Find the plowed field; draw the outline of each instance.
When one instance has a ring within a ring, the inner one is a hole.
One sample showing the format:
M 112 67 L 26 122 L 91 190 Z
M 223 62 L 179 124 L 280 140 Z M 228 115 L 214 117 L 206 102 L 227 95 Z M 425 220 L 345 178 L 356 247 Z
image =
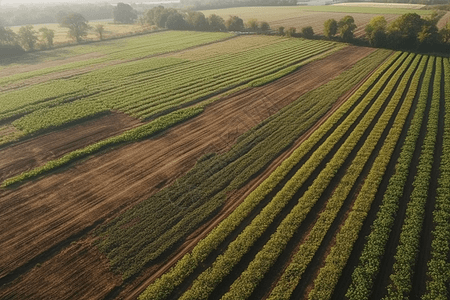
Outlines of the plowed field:
M 259 88 L 249 89 L 215 103 L 197 118 L 175 127 L 158 137 L 123 147 L 81 163 L 38 180 L 27 183 L 19 188 L 0 191 L 0 221 L 4 229 L 0 234 L 0 244 L 5 246 L 0 249 L 0 284 L 8 284 L 0 292 L 0 296 L 16 294 L 20 298 L 30 297 L 68 299 L 74 297 L 86 299 L 101 298 L 114 291 L 112 282 L 120 283 L 120 279 L 105 271 L 98 274 L 98 270 L 107 270 L 106 264 L 100 267 L 97 260 L 92 258 L 100 255 L 85 241 L 70 245 L 74 241 L 92 230 L 98 224 L 153 194 L 192 168 L 200 156 L 212 150 L 219 152 L 228 149 L 235 141 L 237 137 L 301 95 L 327 82 L 373 51 L 367 48 L 348 47 L 324 59 L 308 64 L 296 72 L 277 81 Z M 88 129 L 85 137 L 62 134 L 59 144 L 45 146 L 45 151 L 57 150 L 62 145 L 71 145 L 79 139 L 89 139 L 89 132 L 100 132 L 92 122 L 93 128 Z M 31 155 L 30 160 L 42 160 L 42 151 Z M 37 138 L 32 142 L 45 145 L 45 136 Z M 16 159 L 13 152 L 8 152 L 5 161 Z M 41 280 L 41 278 L 50 278 L 51 273 L 60 280 Z M 9 172 L 16 173 L 20 171 L 11 167 Z M 90 278 L 89 283 L 79 278 Z M 94 290 L 93 294 L 82 292 Z M 63 293 L 67 288 L 72 293 Z M 37 292 L 36 287 L 39 281 L 40 286 Z M 268 106 L 272 109 L 260 109 Z

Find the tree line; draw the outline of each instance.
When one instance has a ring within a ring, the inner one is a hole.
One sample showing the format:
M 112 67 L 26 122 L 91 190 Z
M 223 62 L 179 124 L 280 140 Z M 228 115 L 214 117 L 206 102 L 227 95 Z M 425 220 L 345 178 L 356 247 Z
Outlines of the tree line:
M 255 19 L 250 19 L 245 25 L 243 20 L 237 16 L 231 16 L 226 20 L 215 14 L 213 14 L 207 17 L 202 13 L 197 11 L 182 11 L 171 8 L 164 8 L 163 6 L 159 6 L 146 11 L 139 19 L 138 22 L 143 25 L 153 25 L 161 28 L 165 28 L 175 30 L 215 31 L 243 31 L 245 30 L 257 32 L 267 32 L 271 29 L 267 22 L 259 22 Z
M 400 50 L 430 52 L 445 52 L 449 50 L 450 34 L 450 22 L 440 30 L 436 27 L 440 16 L 436 12 L 428 17 L 424 18 L 415 13 L 409 13 L 401 16 L 388 25 L 384 16 L 376 16 L 365 26 L 365 35 L 362 40 L 374 47 L 385 48 Z M 328 38 L 333 38 L 337 35 L 345 42 L 351 42 L 355 40 L 353 32 L 356 28 L 353 17 L 347 16 L 338 22 L 333 19 L 327 20 L 324 24 L 324 35 Z M 355 41 L 361 41 L 360 38 Z

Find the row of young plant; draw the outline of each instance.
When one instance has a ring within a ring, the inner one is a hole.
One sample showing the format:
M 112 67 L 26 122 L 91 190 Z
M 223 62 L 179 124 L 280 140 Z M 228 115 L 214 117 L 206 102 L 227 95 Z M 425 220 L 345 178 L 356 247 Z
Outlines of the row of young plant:
M 49 50 L 44 53 L 51 57 L 55 59 L 68 58 L 78 55 L 94 53 L 102 53 L 104 56 L 65 64 L 52 67 L 41 68 L 36 70 L 0 78 L 0 85 L 4 86 L 8 84 L 22 81 L 31 78 L 48 74 L 77 69 L 110 61 L 125 60 L 148 57 L 147 56 L 177 51 L 191 47 L 207 44 L 233 37 L 234 35 L 227 33 L 199 32 L 184 31 L 168 31 L 142 36 L 133 37 L 96 44 L 88 47 L 84 46 L 76 46 L 68 48 L 68 55 L 61 53 L 60 49 Z M 20 58 L 19 63 L 23 61 L 23 63 L 35 62 L 36 58 L 41 53 L 30 53 Z M 47 60 L 44 55 L 42 59 Z
M 276 157 L 282 149 L 288 146 L 330 108 L 339 96 L 352 86 L 352 80 L 361 80 L 369 71 L 367 65 L 380 63 L 386 53 L 380 52 L 370 57 L 373 61 L 365 60 L 366 67 L 361 63 L 358 68 L 341 75 L 322 89 L 316 90 L 304 95 L 296 102 L 284 108 L 261 126 L 256 128 L 239 140 L 232 150 L 221 155 L 215 156 L 192 169 L 190 173 L 178 180 L 178 184 L 162 191 L 151 198 L 143 202 L 141 207 L 129 211 L 118 219 L 123 222 L 138 215 L 141 221 L 128 228 L 129 233 L 122 238 L 116 238 L 115 234 L 124 231 L 122 227 L 113 223 L 105 229 L 106 238 L 103 242 L 107 245 L 114 244 L 112 248 L 105 246 L 104 251 L 108 253 L 117 247 L 121 249 L 116 253 L 111 253 L 111 257 L 117 257 L 113 266 L 123 273 L 137 272 L 145 263 L 157 257 L 159 253 L 179 239 L 184 237 L 209 216 L 209 211 L 219 208 L 225 200 L 226 193 L 240 187 Z M 156 232 L 158 239 L 151 242 L 147 239 L 134 239 L 136 232 L 150 231 L 149 223 L 159 222 L 159 226 L 152 226 L 151 231 Z M 127 258 L 129 252 L 128 243 L 138 247 L 141 259 L 131 259 Z M 176 221 L 171 223 L 172 218 L 167 217 L 177 214 Z M 184 207 L 183 211 L 179 212 L 175 208 L 179 206 Z
M 159 118 L 151 122 L 128 131 L 120 135 L 112 137 L 90 145 L 84 148 L 73 151 L 58 159 L 50 161 L 45 164 L 30 171 L 24 172 L 17 176 L 8 179 L 3 182 L 1 186 L 6 187 L 49 172 L 74 161 L 99 152 L 106 148 L 125 143 L 137 141 L 154 135 L 166 129 L 195 116 L 203 112 L 203 106 L 198 106 L 179 110 Z
M 388 99 L 389 95 L 404 72 L 415 56 L 410 54 L 391 79 L 386 87 L 376 99 L 372 106 L 363 117 L 327 165 L 315 179 L 313 183 L 299 200 L 297 204 L 281 223 L 270 239 L 258 253 L 248 267 L 231 286 L 229 290 L 221 299 L 247 299 L 270 269 L 300 226 L 307 215 L 317 202 L 334 177 L 336 173 L 342 166 L 378 113 Z M 292 259 L 297 262 L 299 269 L 306 268 L 320 244 L 327 229 L 332 224 L 327 222 L 327 217 L 332 222 L 339 209 L 339 204 L 344 200 L 358 174 L 349 174 L 350 178 L 336 189 L 332 199 L 310 234 L 305 244 L 300 245 L 299 254 Z M 303 179 L 296 174 L 285 187 L 288 194 L 297 187 Z M 383 127 L 388 121 L 383 116 L 392 114 L 393 110 L 386 109 L 381 118 L 382 123 L 376 125 Z M 329 138 L 333 140 L 336 135 L 342 134 L 338 128 Z M 281 191 L 273 201 L 279 201 L 278 195 L 282 198 L 286 197 Z M 370 99 L 375 98 L 375 93 L 370 93 L 366 96 Z M 367 147 L 375 147 L 371 144 L 377 139 L 373 139 Z M 372 131 L 377 135 L 377 128 Z M 364 153 L 363 160 L 367 158 Z M 358 164 L 358 168 L 363 166 Z M 320 152 L 320 148 L 316 152 Z
M 352 282 L 346 294 L 347 298 L 356 300 L 363 299 L 369 299 L 373 288 L 374 281 L 380 269 L 380 264 L 385 252 L 385 247 L 391 232 L 399 205 L 399 201 L 403 194 L 406 181 L 410 170 L 410 166 L 422 124 L 427 104 L 428 89 L 432 74 L 433 68 L 433 64 L 429 62 L 426 69 L 416 109 L 405 139 L 400 155 L 397 162 L 395 172 L 390 179 L 376 218 L 372 226 L 372 230 L 368 237 L 357 266 L 352 275 Z M 367 214 L 370 208 L 365 206 L 355 208 L 355 216 L 358 209 Z
M 407 207 L 405 217 L 401 231 L 393 268 L 393 272 L 390 276 L 391 282 L 387 288 L 387 296 L 383 299 L 403 299 L 408 298 L 412 287 L 412 278 L 417 257 L 420 247 L 420 241 L 425 211 L 425 206 L 428 199 L 428 193 L 430 182 L 432 166 L 434 161 L 435 145 L 437 137 L 440 103 L 440 89 L 442 66 L 442 58 L 438 57 L 435 69 L 435 78 L 433 86 L 433 95 L 431 101 L 431 106 L 428 119 L 427 130 L 421 152 L 416 175 L 414 179 L 412 192 Z
M 138 271 L 146 264 L 155 259 L 169 247 L 194 230 L 208 218 L 225 202 L 227 193 L 239 188 L 269 164 L 284 149 L 290 145 L 328 110 L 341 94 L 352 87 L 352 82 L 371 71 L 367 68 L 359 68 L 342 75 L 335 81 L 331 82 L 322 89 L 315 90 L 302 96 L 294 103 L 284 108 L 268 120 L 238 140 L 236 145 L 227 153 L 216 156 L 200 164 L 184 177 L 178 180 L 178 185 L 153 197 L 138 208 L 120 218 L 121 222 L 139 215 L 140 222 L 126 229 L 127 234 L 122 235 L 123 227 L 115 224 L 104 230 L 106 238 L 101 244 L 101 249 L 107 253 L 113 267 L 128 277 Z M 143 234 L 144 238 L 138 238 L 137 234 Z
M 218 247 L 233 230 L 239 226 L 248 215 L 283 179 L 289 172 L 309 151 L 352 107 L 368 88 L 384 74 L 389 68 L 394 69 L 399 65 L 399 60 L 400 52 L 390 58 L 383 66 L 377 70 L 369 80 L 365 82 L 361 88 L 345 103 L 304 142 L 295 150 L 291 156 L 287 159 L 260 185 L 245 199 L 243 203 L 224 220 L 206 237 L 195 246 L 191 253 L 186 254 L 171 270 L 155 281 L 155 283 L 149 286 L 144 293 L 140 295 L 139 299 L 166 299 L 177 286 L 182 283 L 211 252 Z M 360 104 L 357 109 L 360 113 L 369 102 L 364 104 Z M 320 161 L 320 159 L 316 160 L 309 160 L 309 164 Z M 352 112 L 353 117 L 357 116 L 359 112 Z M 397 64 L 392 65 L 397 59 Z M 307 168 L 303 168 L 304 172 Z
M 40 110 L 25 116 L 12 124 L 26 133 L 31 133 L 52 127 L 57 127 L 70 122 L 84 118 L 93 116 L 110 109 L 117 109 L 137 117 L 146 118 L 174 109 L 179 106 L 202 98 L 222 90 L 231 88 L 248 82 L 284 68 L 286 64 L 291 64 L 306 59 L 311 56 L 330 49 L 332 45 L 328 43 L 323 45 L 312 45 L 308 47 L 296 47 L 295 51 L 286 53 L 277 58 L 271 55 L 275 49 L 267 49 L 271 52 L 261 51 L 267 54 L 265 59 L 257 55 L 256 58 L 251 58 L 246 55 L 239 59 L 232 59 L 208 66 L 202 65 L 200 69 L 193 64 L 188 72 L 177 72 L 177 65 L 186 70 L 185 64 L 177 64 L 167 70 L 161 70 L 169 76 L 159 76 L 158 79 L 152 78 L 150 82 L 145 81 L 141 78 L 136 78 L 135 84 L 129 84 L 124 88 L 113 88 L 105 87 L 107 91 L 91 96 L 71 103 L 47 109 Z M 175 73 L 168 73 L 169 69 Z M 120 87 L 120 82 L 115 84 Z M 155 76 L 159 73 L 157 69 Z
M 268 299 L 289 299 L 301 278 L 306 268 L 321 244 L 324 237 L 335 218 L 345 200 L 376 146 L 380 142 L 379 140 L 399 102 L 400 102 L 408 82 L 421 58 L 417 56 L 405 74 L 401 79 L 399 86 L 395 91 L 384 91 L 381 97 L 387 98 L 389 102 L 383 114 L 380 118 L 354 159 L 328 201 L 324 211 L 320 215 L 311 231 L 308 235 L 308 239 L 300 245 L 299 249 L 284 272 Z M 400 113 L 408 112 L 408 101 L 404 101 L 401 107 Z M 313 299 L 317 298 L 314 293 L 318 286 L 316 280 L 315 287 L 309 297 Z M 398 127 L 402 120 L 397 118 L 393 126 Z M 329 286 L 334 277 L 327 277 Z M 322 293 L 319 293 L 319 298 L 326 296 Z M 394 93 L 391 99 L 389 101 L 389 95 Z
M 127 108 L 123 109 L 124 112 L 144 119 L 167 109 L 171 107 L 190 102 L 194 100 L 208 95 L 214 92 L 239 85 L 241 85 L 283 69 L 292 64 L 297 63 L 310 57 L 319 54 L 330 49 L 330 45 L 326 46 L 313 47 L 301 50 L 296 53 L 291 53 L 289 57 L 272 57 L 272 59 L 254 59 L 242 61 L 235 61 L 231 62 L 223 73 L 216 70 L 210 70 L 214 73 L 205 78 L 196 86 L 187 82 L 186 92 L 180 95 L 173 93 L 159 96 L 154 99 L 146 97 L 143 101 L 130 104 L 137 107 L 129 109 Z M 127 107 L 127 103 L 121 103 L 121 107 Z M 206 75 L 207 71 L 202 74 Z
M 263 235 L 266 230 L 280 212 L 292 198 L 296 192 L 327 155 L 357 118 L 366 105 L 371 102 L 368 98 L 344 122 L 327 140 L 296 173 L 288 182 L 285 186 L 259 214 L 228 247 L 226 251 L 215 260 L 214 265 L 198 276 L 191 287 L 180 299 L 204 299 L 208 297 L 214 289 L 241 259 L 243 255 L 247 253 L 259 237 Z
M 450 280 L 450 264 L 448 260 L 448 255 L 450 252 L 450 64 L 448 58 L 443 60 L 445 76 L 445 87 L 444 91 L 445 95 L 445 115 L 444 124 L 443 151 L 441 158 L 440 173 L 438 181 L 438 185 L 435 209 L 433 213 L 433 220 L 435 227 L 432 232 L 431 254 L 431 258 L 428 264 L 426 293 L 422 297 L 423 300 L 445 300 L 449 298 L 448 284 Z
M 423 58 L 409 86 L 404 100 L 404 104 L 396 117 L 395 121 L 386 138 L 361 189 L 345 222 L 340 230 L 336 235 L 335 242 L 325 260 L 325 265 L 321 268 L 317 277 L 314 282 L 314 286 L 309 295 L 309 299 L 330 299 L 351 253 L 354 245 L 358 237 L 364 221 L 367 216 L 384 175 L 387 167 L 402 131 L 418 89 L 420 78 L 425 70 L 427 59 Z M 420 55 L 416 59 L 421 60 Z
M 61 80 L 55 80 L 48 83 L 35 85 L 28 88 L 8 92 L 1 95 L 0 100 L 1 105 L 0 112 L 0 119 L 41 108 L 43 103 L 48 105 L 53 105 L 61 103 L 62 101 L 48 101 L 54 99 L 63 98 L 62 100 L 72 97 L 88 95 L 113 88 L 126 87 L 132 90 L 139 86 L 139 82 L 149 75 L 160 69 L 183 62 L 186 60 L 171 58 L 151 58 L 137 61 L 125 62 L 118 65 L 108 66 L 85 74 L 79 75 L 73 78 Z M 147 49 L 151 52 L 152 48 L 148 49 L 148 44 Z M 168 46 L 167 51 L 172 49 Z M 35 108 L 34 109 L 34 105 L 39 105 Z

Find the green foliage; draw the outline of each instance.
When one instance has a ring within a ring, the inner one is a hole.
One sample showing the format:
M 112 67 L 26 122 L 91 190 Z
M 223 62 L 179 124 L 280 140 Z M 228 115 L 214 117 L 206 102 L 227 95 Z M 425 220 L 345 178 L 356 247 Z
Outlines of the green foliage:
M 229 291 L 222 299 L 245 299 L 249 297 L 253 290 L 275 262 L 317 201 L 328 186 L 336 173 L 345 161 L 382 107 L 395 83 L 391 80 L 381 96 L 375 99 L 377 89 L 375 86 L 361 102 L 358 108 L 363 107 L 374 101 L 370 108 L 329 162 L 316 178 L 312 184 L 299 200 L 297 204 L 283 220 L 269 240 L 257 254 L 248 267 L 230 287 Z M 317 250 L 353 184 L 364 166 L 364 163 L 375 146 L 394 109 L 399 100 L 388 103 L 388 107 L 382 115 L 372 131 L 354 161 L 342 182 L 336 189 L 332 197 L 328 200 L 327 204 L 305 242 L 301 244 L 297 253 L 293 256 L 290 268 L 285 271 L 292 270 L 297 276 L 301 275 Z M 301 175 L 298 171 L 275 197 L 273 201 L 278 202 L 285 198 L 290 199 L 308 176 Z M 362 111 L 356 108 L 346 120 L 330 136 L 327 140 L 337 143 Z M 326 154 L 322 149 L 326 145 L 326 141 L 313 154 L 311 158 L 314 162 L 323 160 Z M 402 72 L 398 71 L 394 76 L 394 81 L 398 80 Z M 296 278 L 291 274 L 286 273 L 289 281 Z M 383 81 L 379 80 L 376 85 L 381 86 Z M 288 285 L 294 288 L 290 281 Z M 407 64 L 403 64 L 405 69 Z
M 450 64 L 447 58 L 443 60 L 445 79 L 444 91 L 445 103 L 445 113 L 444 126 L 443 149 L 441 157 L 440 173 L 438 181 L 438 186 L 435 207 L 433 214 L 433 220 L 435 227 L 432 232 L 431 253 L 431 258 L 428 262 L 428 270 L 427 275 L 429 279 L 426 286 L 428 288 L 422 298 L 424 300 L 443 300 L 448 299 L 449 294 L 448 287 L 450 280 L 450 264 L 448 260 L 448 254 L 450 251 L 450 162 L 450 71 Z
M 362 93 L 358 93 L 351 98 L 338 109 L 323 125 L 312 134 L 310 138 L 300 145 L 289 158 L 282 163 L 256 190 L 252 192 L 236 210 L 216 227 L 207 237 L 199 242 L 191 253 L 186 254 L 172 269 L 153 284 L 139 297 L 140 300 L 147 299 L 166 299 L 173 290 L 177 286 L 225 239 L 265 197 L 289 172 L 300 160 L 340 119 L 352 106 Z M 334 100 L 360 80 L 388 54 L 384 52 L 377 52 L 358 63 L 350 70 L 342 74 L 324 86 L 303 96 L 293 104 L 287 107 L 261 127 L 274 126 L 278 120 L 285 124 L 283 132 L 286 136 L 290 134 L 287 124 L 303 122 L 305 100 L 318 103 L 318 106 L 323 106 L 322 101 L 332 94 Z M 206 271 L 214 277 L 203 275 L 202 279 L 214 284 L 225 275 L 225 270 L 229 270 L 230 266 L 222 262 L 230 261 L 234 265 L 245 250 L 239 250 L 239 244 L 246 245 L 257 238 L 250 233 L 260 231 L 257 224 L 264 226 L 271 222 L 264 217 L 273 215 L 274 211 L 279 209 L 285 201 L 283 197 L 279 197 L 281 203 L 277 205 L 277 201 L 271 201 L 271 207 L 264 210 L 266 215 L 261 215 L 251 228 L 247 230 L 245 237 L 249 237 L 248 243 L 244 237 L 240 237 L 238 242 L 234 243 L 236 247 L 230 245 L 227 257 L 221 258 L 219 262 L 215 263 L 214 271 Z M 189 294 L 196 299 L 207 297 L 206 291 L 201 288 Z M 272 142 L 263 148 L 265 155 L 272 152 L 273 148 L 281 147 L 280 145 Z M 258 136 L 257 133 L 260 129 L 255 129 L 244 135 L 241 140 Z M 308 164 L 318 164 L 320 159 L 310 159 Z M 313 172 L 304 166 L 303 172 Z M 379 72 L 370 79 L 376 80 Z M 214 166 L 218 162 L 212 161 L 210 166 Z M 367 82 L 364 86 L 370 86 L 371 82 Z M 221 271 L 219 266 L 225 266 Z M 188 294 L 182 297 L 189 298 Z M 286 192 L 291 193 L 287 187 Z M 232 255 L 238 255 L 235 259 Z M 305 180 L 302 176 L 298 178 Z M 240 148 L 235 148 L 237 152 Z
M 203 107 L 194 107 L 180 110 L 159 118 L 149 123 L 127 131 L 118 136 L 112 137 L 88 146 L 82 149 L 71 152 L 56 160 L 51 161 L 42 166 L 14 177 L 6 180 L 2 183 L 2 187 L 6 187 L 38 176 L 49 172 L 80 159 L 99 152 L 105 148 L 117 145 L 136 141 L 150 137 L 168 128 L 197 115 L 203 111 Z
M 226 31 L 226 28 L 224 19 L 218 15 L 212 14 L 207 18 L 209 29 L 212 31 Z
M 367 24 L 365 28 L 366 36 L 372 46 L 377 47 L 382 47 L 386 45 L 386 30 L 387 22 L 384 16 L 378 16 L 373 18 L 372 18 L 368 25 Z
M 260 29 L 262 32 L 266 32 L 270 30 L 270 26 L 268 22 L 263 21 L 263 22 L 260 23 Z
M 281 36 L 284 36 L 285 34 L 284 29 L 285 31 L 285 27 L 281 26 L 279 27 L 278 27 L 277 31 L 279 32 L 277 33 Z
M 45 40 L 46 40 L 48 48 L 53 46 L 54 33 L 55 35 L 54 30 L 51 30 L 45 27 L 43 27 L 39 29 L 39 33 L 40 31 L 42 34 L 42 39 Z M 101 25 L 96 25 L 99 26 L 103 26 Z
M 33 51 L 35 47 L 35 45 L 38 39 L 37 34 L 38 33 L 34 30 L 32 29 L 35 28 L 31 25 L 25 25 L 27 26 L 23 26 L 19 29 L 18 38 L 18 39 L 23 48 L 28 51 Z
M 244 24 L 242 19 L 237 16 L 230 16 L 229 19 L 227 19 L 225 23 L 227 30 L 232 31 L 243 31 L 244 27 Z
M 186 16 L 186 21 L 193 30 L 202 31 L 207 31 L 209 28 L 209 24 L 207 19 L 206 19 L 204 14 L 200 12 L 189 11 Z
M 426 59 L 423 58 L 417 71 L 415 69 L 422 57 L 417 56 L 414 62 L 408 69 L 399 86 L 392 98 L 391 102 L 399 101 L 402 97 L 403 92 L 406 95 L 402 105 L 388 134 L 379 152 L 365 181 L 343 226 L 336 235 L 335 242 L 325 260 L 325 265 L 320 269 L 319 274 L 314 282 L 314 287 L 309 296 L 310 299 L 330 299 L 334 289 L 349 258 L 354 244 L 359 236 L 359 232 L 370 209 L 382 179 L 385 174 L 386 169 L 399 138 L 415 97 L 420 80 L 421 75 L 426 65 Z M 406 90 L 408 80 L 412 77 L 411 86 Z M 394 107 L 386 109 L 394 111 Z M 369 136 L 368 141 L 372 141 Z
M 314 36 L 314 32 L 312 27 L 310 26 L 306 26 L 308 27 L 303 27 L 301 31 L 302 31 L 302 35 L 306 38 L 312 38 Z
M 336 35 L 338 29 L 338 25 L 337 21 L 333 19 L 328 19 L 330 20 L 325 21 L 324 26 L 324 35 L 329 38 L 330 38 Z
M 258 23 L 257 19 L 253 18 L 247 21 L 247 28 L 251 30 L 252 31 L 257 31 L 259 27 L 258 28 Z
M 399 243 L 394 259 L 393 272 L 390 276 L 391 282 L 387 288 L 388 293 L 385 299 L 403 299 L 408 296 L 412 288 L 412 276 L 414 272 L 420 240 L 425 212 L 425 207 L 428 197 L 428 192 L 430 181 L 432 165 L 434 160 L 435 144 L 437 136 L 439 112 L 441 74 L 441 58 L 437 58 L 437 63 L 433 88 L 433 97 L 431 100 L 431 106 L 428 119 L 427 130 L 417 168 L 417 172 L 413 184 L 413 189 L 407 206 L 404 220 L 399 239 Z M 434 63 L 434 56 L 431 61 Z
M 371 293 L 373 288 L 373 284 L 380 267 L 380 263 L 385 251 L 385 246 L 388 240 L 397 212 L 399 201 L 403 194 L 404 186 L 408 176 L 411 163 L 417 140 L 420 134 L 420 130 L 425 112 L 428 93 L 428 88 L 433 68 L 431 62 L 427 67 L 423 83 L 420 89 L 418 104 L 398 160 L 395 173 L 390 179 L 379 210 L 376 219 L 373 224 L 371 232 L 368 237 L 362 253 L 357 267 L 352 274 L 352 282 L 346 295 L 350 299 L 354 300 L 361 299 L 369 299 Z M 370 206 L 362 206 L 361 214 L 369 212 Z
M 103 40 L 103 34 L 105 30 L 103 25 L 102 24 L 98 24 L 94 27 L 94 31 L 99 35 L 99 39 L 102 40 Z
M 24 112 L 29 113 L 15 122 L 15 126 L 19 127 L 27 134 L 56 127 L 85 118 L 90 117 L 111 109 L 118 110 L 142 119 L 150 119 L 225 91 L 259 80 L 268 80 L 266 76 L 282 71 L 311 57 L 334 48 L 333 44 L 321 41 L 316 43 L 305 40 L 288 40 L 280 39 L 279 43 L 230 55 L 218 56 L 207 59 L 189 62 L 184 60 L 165 58 L 156 58 L 112 66 L 67 80 L 56 81 L 1 95 L 0 102 L 5 104 L 0 110 L 0 119 Z M 78 100 L 66 104 L 67 99 L 79 99 Z
M 291 27 L 287 30 L 286 35 L 286 36 L 291 37 L 295 36 L 296 32 L 296 28 L 295 27 Z
M 87 36 L 90 25 L 89 27 L 88 22 L 81 14 L 75 13 L 71 13 L 65 15 L 60 18 L 59 22 L 61 27 L 65 27 L 69 29 L 68 35 L 79 43 L 81 42 L 82 38 L 83 37 Z
M 341 39 L 346 42 L 353 40 L 353 33 L 357 26 L 356 25 L 352 16 L 344 16 L 338 23 L 338 29 Z
M 127 24 L 132 24 L 137 19 L 137 15 L 133 8 L 128 4 L 123 3 L 119 2 L 115 7 L 113 10 L 113 14 L 114 22 L 122 23 Z

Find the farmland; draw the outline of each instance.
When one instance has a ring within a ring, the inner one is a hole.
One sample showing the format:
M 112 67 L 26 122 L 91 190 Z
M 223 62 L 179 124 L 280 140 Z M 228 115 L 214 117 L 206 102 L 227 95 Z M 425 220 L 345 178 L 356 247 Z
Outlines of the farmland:
M 450 112 L 450 62 L 449 57 L 355 46 L 331 41 L 273 36 L 167 30 L 140 36 L 26 54 L 19 59 L 0 59 L 0 224 L 0 299 L 421 299 L 448 299 L 450 236 L 449 194 Z M 360 27 L 370 21 L 369 7 L 330 6 L 321 8 L 293 7 L 261 8 L 260 21 L 294 23 L 305 16 L 323 24 L 322 16 L 338 18 L 351 8 Z M 409 7 L 388 8 L 380 6 L 377 11 L 391 22 Z M 245 18 L 246 7 L 235 14 Z

